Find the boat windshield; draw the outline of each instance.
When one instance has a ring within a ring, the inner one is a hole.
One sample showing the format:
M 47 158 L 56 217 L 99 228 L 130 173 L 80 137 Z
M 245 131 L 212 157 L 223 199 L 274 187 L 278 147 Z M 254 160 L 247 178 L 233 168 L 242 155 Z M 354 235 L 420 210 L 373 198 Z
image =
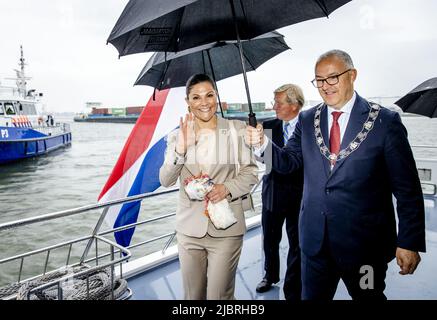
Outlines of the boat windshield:
M 27 115 L 36 115 L 37 113 L 35 105 L 30 103 L 22 103 L 21 106 L 20 111 L 22 111 L 22 114 Z
M 4 110 L 3 105 L 0 101 L 0 115 L 4 115 Z
M 6 116 L 7 115 L 15 115 L 16 113 L 14 106 L 12 102 L 4 102 L 4 107 Z

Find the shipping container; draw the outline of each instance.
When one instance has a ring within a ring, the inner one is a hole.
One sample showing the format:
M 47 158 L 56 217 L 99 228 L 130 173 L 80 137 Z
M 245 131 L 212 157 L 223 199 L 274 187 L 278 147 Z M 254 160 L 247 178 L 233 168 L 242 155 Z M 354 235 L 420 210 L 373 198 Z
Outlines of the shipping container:
M 264 111 L 265 109 L 265 103 L 263 102 L 255 102 L 257 103 L 252 103 L 252 109 L 254 112 L 259 111 Z M 244 103 L 243 105 L 242 103 L 242 111 L 249 112 L 249 108 L 248 103 Z
M 264 111 L 266 108 L 266 104 L 263 102 L 254 102 L 256 103 L 252 103 L 253 112 L 254 111 Z
M 92 110 L 91 114 L 95 115 L 98 114 L 96 115 L 108 114 L 108 108 L 97 108 L 93 107 Z
M 227 111 L 231 112 L 236 111 L 242 111 L 242 103 L 227 103 Z
M 126 109 L 124 108 L 111 108 L 111 114 L 114 116 L 125 116 L 126 114 Z
M 131 107 L 126 107 L 126 115 L 136 115 L 134 114 L 138 115 L 141 114 L 142 110 L 143 112 L 144 107 L 142 106 L 133 106 Z

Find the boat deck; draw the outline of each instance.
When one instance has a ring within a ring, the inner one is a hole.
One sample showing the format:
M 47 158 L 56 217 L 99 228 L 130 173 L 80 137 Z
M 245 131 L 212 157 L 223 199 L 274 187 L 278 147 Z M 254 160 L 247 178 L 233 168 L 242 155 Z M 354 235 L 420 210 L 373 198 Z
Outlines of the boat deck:
M 417 299 L 422 300 L 437 299 L 437 279 L 435 273 L 437 269 L 437 198 L 425 198 L 426 214 L 426 232 L 427 252 L 421 255 L 422 260 L 414 275 L 402 276 L 398 274 L 399 269 L 395 259 L 390 263 L 387 273 L 385 293 L 388 299 Z M 255 291 L 256 284 L 262 279 L 263 273 L 262 232 L 259 224 L 246 233 L 242 252 L 237 272 L 235 297 L 240 300 L 284 300 L 282 288 L 285 271 L 285 264 L 288 247 L 285 233 L 280 246 L 281 263 L 281 281 L 274 285 L 270 291 L 260 294 Z M 131 299 L 138 300 L 174 300 L 183 298 L 183 292 L 178 258 L 174 258 L 162 265 L 157 266 L 128 279 L 129 285 L 133 293 Z M 350 299 L 350 298 L 344 285 L 341 280 L 334 298 L 339 300 Z

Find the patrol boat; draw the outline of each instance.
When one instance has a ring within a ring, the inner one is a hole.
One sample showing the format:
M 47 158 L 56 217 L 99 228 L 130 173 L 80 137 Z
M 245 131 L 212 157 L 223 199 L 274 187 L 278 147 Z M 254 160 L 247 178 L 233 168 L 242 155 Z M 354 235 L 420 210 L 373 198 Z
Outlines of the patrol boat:
M 45 116 L 39 113 L 39 108 L 41 104 L 42 93 L 39 93 L 34 90 L 27 90 L 27 82 L 30 78 L 25 76 L 25 62 L 22 45 L 20 47 L 21 55 L 19 63 L 20 70 L 15 70 L 17 78 L 11 79 L 16 81 L 16 87 L 0 86 L 0 164 L 31 157 L 39 156 L 53 150 L 71 143 L 72 136 L 69 124 L 56 122 L 52 115 Z

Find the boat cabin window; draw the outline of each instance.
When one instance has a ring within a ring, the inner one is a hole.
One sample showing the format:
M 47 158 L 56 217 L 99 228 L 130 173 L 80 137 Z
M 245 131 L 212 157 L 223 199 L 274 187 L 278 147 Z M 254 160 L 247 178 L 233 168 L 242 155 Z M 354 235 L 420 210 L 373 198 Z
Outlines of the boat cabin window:
M 0 115 L 4 115 L 4 110 L 3 105 L 0 101 Z
M 35 105 L 30 103 L 21 103 L 22 109 L 22 114 L 27 115 L 36 115 L 37 113 Z
M 4 102 L 4 107 L 6 116 L 7 115 L 15 115 L 16 113 L 14 106 L 12 102 Z

